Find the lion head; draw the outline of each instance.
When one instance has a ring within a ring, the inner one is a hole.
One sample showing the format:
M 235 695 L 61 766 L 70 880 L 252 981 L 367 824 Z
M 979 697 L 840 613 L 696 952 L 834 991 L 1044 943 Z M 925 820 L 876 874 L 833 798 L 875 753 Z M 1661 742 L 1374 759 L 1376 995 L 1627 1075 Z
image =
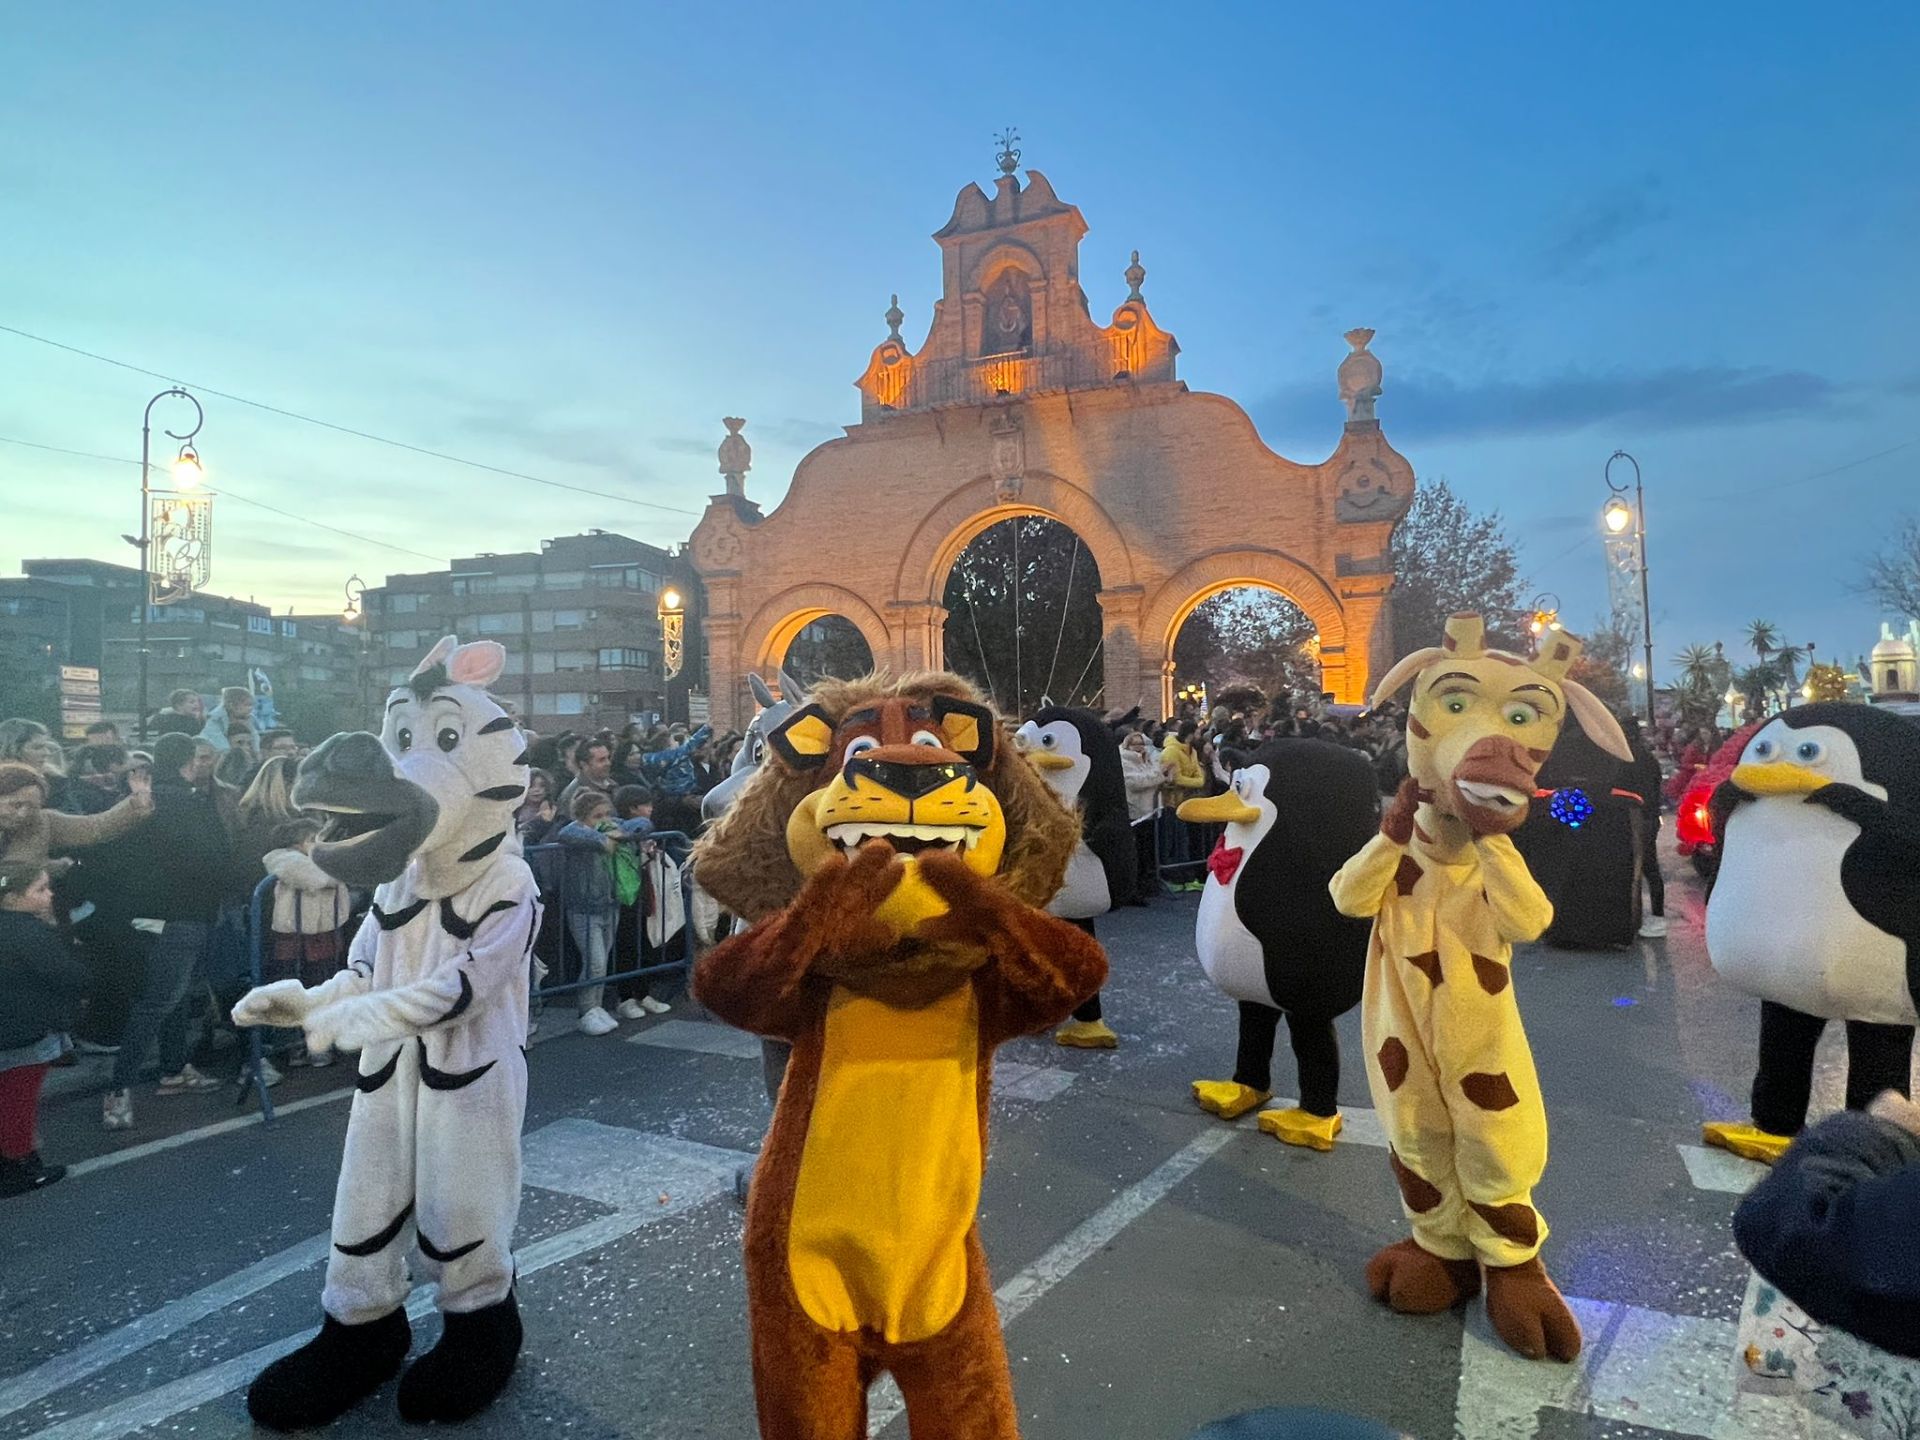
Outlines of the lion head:
M 817 684 L 807 703 L 770 734 L 767 761 L 696 848 L 695 865 L 701 887 L 732 912 L 754 922 L 791 904 L 808 873 L 830 854 L 882 839 L 902 855 L 907 874 L 878 914 L 905 936 L 945 906 L 917 876 L 915 856 L 929 849 L 951 850 L 981 874 L 996 876 L 1020 901 L 1042 907 L 1061 886 L 1080 826 L 1002 732 L 1001 722 L 969 682 L 951 673 L 923 672 L 895 679 L 883 673 Z

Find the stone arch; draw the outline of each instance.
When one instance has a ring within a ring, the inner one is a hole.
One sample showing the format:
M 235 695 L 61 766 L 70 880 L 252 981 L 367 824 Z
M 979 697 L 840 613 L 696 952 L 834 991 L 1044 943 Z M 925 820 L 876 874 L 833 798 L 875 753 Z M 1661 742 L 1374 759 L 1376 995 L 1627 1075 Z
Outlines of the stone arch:
M 809 624 L 834 613 L 843 616 L 857 628 L 870 649 L 877 666 L 896 663 L 894 640 L 883 618 L 871 604 L 852 591 L 829 583 L 809 583 L 791 587 L 765 602 L 743 628 L 741 652 L 750 667 L 765 675 L 776 671 L 795 637 Z
M 1230 588 L 1249 586 L 1273 590 L 1299 606 L 1315 626 L 1319 636 L 1323 688 L 1345 699 L 1364 674 L 1349 683 L 1347 655 L 1348 627 L 1345 609 L 1329 585 L 1310 567 L 1283 552 L 1252 547 L 1217 550 L 1192 560 L 1159 586 L 1145 603 L 1141 627 L 1142 669 L 1157 663 L 1160 680 L 1162 713 L 1173 714 L 1172 650 L 1180 628 L 1192 611 L 1210 597 Z
M 1117 524 L 1090 494 L 1066 481 L 1047 474 L 1027 474 L 1016 497 L 1002 500 L 991 477 L 982 476 L 950 493 L 923 517 L 906 545 L 896 574 L 895 593 L 903 599 L 938 605 L 952 567 L 967 543 L 998 522 L 1021 515 L 1040 515 L 1057 521 L 1075 531 L 1094 559 L 1107 590 L 1134 585 L 1134 564 L 1126 538 Z
M 1038 254 L 1030 246 L 1010 241 L 1003 241 L 997 244 L 974 264 L 970 281 L 970 288 L 982 293 L 1008 269 L 1017 269 L 1034 281 L 1046 279 L 1045 268 Z

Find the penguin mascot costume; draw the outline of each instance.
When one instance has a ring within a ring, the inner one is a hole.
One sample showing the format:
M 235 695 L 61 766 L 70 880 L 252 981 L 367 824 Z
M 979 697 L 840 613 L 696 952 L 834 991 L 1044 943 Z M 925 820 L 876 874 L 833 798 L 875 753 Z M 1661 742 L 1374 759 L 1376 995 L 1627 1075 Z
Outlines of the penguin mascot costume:
M 1806 1123 L 1816 1047 L 1828 1020 L 1846 1021 L 1848 1045 L 1847 1107 L 1862 1110 L 1883 1090 L 1909 1093 L 1920 962 L 1920 725 L 1857 702 L 1820 702 L 1794 707 L 1757 730 L 1711 802 L 1722 859 L 1706 912 L 1709 959 L 1724 979 L 1762 999 L 1759 1063 L 1751 1098 L 1751 1123 L 1711 1122 L 1702 1127 L 1706 1142 L 1750 1159 L 1772 1164 Z
M 1372 765 L 1360 751 L 1318 740 L 1282 739 L 1255 749 L 1220 796 L 1187 800 L 1178 809 L 1182 821 L 1224 823 L 1226 829 L 1211 855 L 1196 924 L 1196 949 L 1208 978 L 1239 1005 L 1238 1055 L 1232 1080 L 1194 1080 L 1193 1095 L 1202 1108 L 1231 1121 L 1271 1099 L 1271 1055 L 1284 1014 L 1299 1074 L 1299 1105 L 1260 1113 L 1258 1125 L 1283 1142 L 1327 1152 L 1344 1125 L 1336 1104 L 1341 1061 L 1334 1020 L 1361 999 L 1370 924 L 1338 914 L 1327 888 L 1334 873 L 1378 828 L 1378 792 Z
M 1065 883 L 1045 909 L 1094 935 L 1094 920 L 1135 893 L 1137 852 L 1130 822 L 1118 742 L 1104 717 L 1091 710 L 1050 705 L 1042 708 L 1015 733 L 1015 743 L 1066 807 L 1081 816 L 1082 837 L 1069 863 Z M 1098 991 L 1054 1034 L 1057 1044 L 1079 1048 L 1112 1049 L 1119 1039 L 1104 1020 Z

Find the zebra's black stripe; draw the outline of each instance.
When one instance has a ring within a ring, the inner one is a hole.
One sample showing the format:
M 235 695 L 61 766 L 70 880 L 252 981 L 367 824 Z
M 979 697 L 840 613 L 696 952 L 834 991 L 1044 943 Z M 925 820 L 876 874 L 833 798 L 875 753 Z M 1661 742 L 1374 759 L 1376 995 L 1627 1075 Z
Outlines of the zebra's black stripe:
M 461 971 L 459 976 L 461 988 L 460 995 L 447 1012 L 432 1024 L 436 1025 L 447 1023 L 461 1016 L 472 1005 L 474 994 L 470 980 L 465 971 Z
M 386 1064 L 375 1072 L 359 1074 L 355 1077 L 356 1088 L 362 1093 L 373 1093 L 383 1087 L 395 1074 L 401 1050 L 397 1048 Z
M 503 844 L 507 837 L 507 832 L 503 831 L 476 845 L 459 857 L 459 863 L 474 862 L 485 858 L 490 855 Z
M 371 906 L 371 912 L 383 930 L 390 931 L 400 928 L 409 923 L 421 913 L 430 902 L 425 899 L 420 899 L 396 912 L 390 913 L 383 911 L 377 903 Z
M 414 1204 L 410 1202 L 387 1226 L 375 1234 L 357 1242 L 347 1243 L 336 1242 L 334 1248 L 346 1255 L 362 1258 L 376 1254 L 392 1243 L 401 1233 L 414 1211 Z
M 487 918 L 495 914 L 516 908 L 516 902 L 509 900 L 497 901 L 471 922 L 461 919 L 448 897 L 440 900 L 440 919 L 443 929 L 461 941 L 470 941 Z
M 514 728 L 514 719 L 508 715 L 502 715 L 488 722 L 479 729 L 478 734 L 487 735 Z
M 485 1240 L 477 1240 L 451 1250 L 443 1250 L 432 1243 L 424 1233 L 417 1233 L 416 1237 L 421 1253 L 429 1259 L 442 1264 L 450 1263 L 476 1250 L 483 1244 Z
M 475 792 L 474 798 L 489 801 L 508 801 L 517 800 L 524 795 L 526 787 L 522 784 L 502 784 Z
M 424 1039 L 421 1039 L 421 1080 L 428 1088 L 437 1091 L 450 1091 L 462 1089 L 483 1077 L 498 1062 L 489 1061 L 479 1067 L 463 1072 L 450 1072 L 437 1069 L 426 1060 Z

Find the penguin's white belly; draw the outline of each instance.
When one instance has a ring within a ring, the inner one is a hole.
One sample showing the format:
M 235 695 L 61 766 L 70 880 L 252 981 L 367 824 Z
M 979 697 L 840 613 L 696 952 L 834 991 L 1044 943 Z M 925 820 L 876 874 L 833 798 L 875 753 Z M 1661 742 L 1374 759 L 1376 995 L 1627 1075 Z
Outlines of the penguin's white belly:
M 1064 883 L 1047 908 L 1048 912 L 1061 918 L 1074 919 L 1092 919 L 1107 913 L 1112 906 L 1104 867 L 1083 839 L 1071 857 Z
M 1274 1007 L 1275 1003 L 1267 983 L 1262 945 L 1241 921 L 1236 913 L 1233 888 L 1210 878 L 1203 891 L 1196 923 L 1196 949 L 1203 969 L 1211 982 L 1231 999 Z
M 1905 942 L 1868 923 L 1848 901 L 1841 882 L 1842 858 L 1861 833 L 1855 824 L 1830 811 L 1791 797 L 1760 797 L 1741 806 L 1731 815 L 1720 867 L 1707 908 L 1707 946 L 1714 968 L 1732 983 L 1767 1000 L 1819 1017 L 1912 1025 L 1917 1017 L 1907 986 Z

